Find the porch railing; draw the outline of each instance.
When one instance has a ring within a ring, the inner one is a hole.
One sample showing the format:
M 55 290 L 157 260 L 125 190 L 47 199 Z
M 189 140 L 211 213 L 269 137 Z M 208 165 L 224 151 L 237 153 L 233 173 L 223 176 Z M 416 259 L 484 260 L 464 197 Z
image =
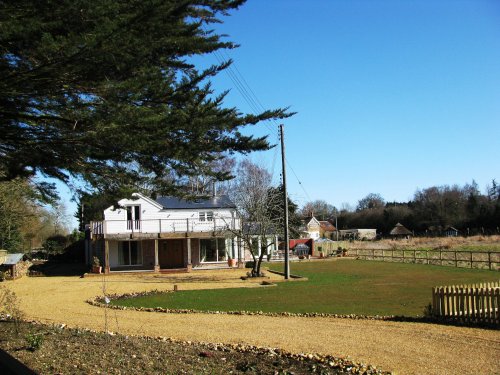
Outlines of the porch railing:
M 123 234 L 132 233 L 176 233 L 199 232 L 212 232 L 232 230 L 240 230 L 241 226 L 240 220 L 235 218 L 214 218 L 210 221 L 201 221 L 197 219 L 189 218 L 184 219 L 160 219 L 138 220 L 108 220 L 91 222 L 90 229 L 93 235 Z

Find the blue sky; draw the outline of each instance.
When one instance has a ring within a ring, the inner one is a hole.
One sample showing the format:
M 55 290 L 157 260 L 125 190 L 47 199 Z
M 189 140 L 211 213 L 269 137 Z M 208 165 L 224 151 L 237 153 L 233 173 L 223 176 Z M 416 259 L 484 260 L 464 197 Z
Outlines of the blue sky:
M 259 102 L 266 108 L 289 107 L 298 114 L 284 121 L 288 168 L 287 173 L 290 197 L 301 205 L 310 200 L 323 199 L 339 208 L 344 202 L 354 205 L 368 193 L 379 193 L 388 201 L 408 201 L 417 189 L 437 185 L 463 184 L 475 180 L 483 191 L 492 178 L 500 178 L 500 2 L 475 0 L 382 1 L 374 0 L 250 0 L 215 29 L 240 45 L 238 49 L 222 52 L 235 61 L 235 71 L 248 83 Z M 252 108 L 227 74 L 223 73 L 213 80 L 215 90 L 232 89 L 226 100 L 226 106 L 235 106 L 243 112 L 252 112 Z M 253 155 L 252 159 L 274 170 L 278 180 L 280 164 L 278 149 Z M 263 124 L 246 130 L 260 136 L 275 130 L 275 124 Z M 202 65 L 217 62 L 216 56 L 211 55 L 194 61 Z M 276 141 L 275 133 L 269 139 Z
M 403 1 L 251 0 L 217 28 L 242 46 L 227 52 L 261 103 L 267 108 L 288 106 L 299 114 L 284 121 L 287 159 L 305 188 L 299 186 L 293 173 L 287 172 L 291 197 L 302 204 L 311 199 L 322 199 L 339 207 L 344 202 L 354 204 L 369 193 L 379 193 L 388 201 L 408 201 L 418 188 L 476 181 L 482 190 L 494 178 L 499 178 L 500 141 L 500 1 Z M 217 88 L 233 88 L 226 103 L 247 111 L 252 110 L 225 73 L 215 81 Z M 253 158 L 272 166 L 273 152 Z M 252 132 L 262 134 L 253 127 Z

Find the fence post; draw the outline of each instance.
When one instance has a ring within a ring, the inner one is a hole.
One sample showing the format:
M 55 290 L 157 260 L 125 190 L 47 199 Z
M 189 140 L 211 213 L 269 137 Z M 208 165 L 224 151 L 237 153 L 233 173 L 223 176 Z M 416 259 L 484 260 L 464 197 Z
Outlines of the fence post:
M 473 266 L 473 258 L 472 251 L 470 251 L 470 267 L 472 270 Z
M 491 257 L 491 252 L 488 252 L 488 260 L 489 270 L 492 270 Z M 500 306 L 499 307 L 500 309 Z
M 457 256 L 457 251 L 454 251 L 455 266 L 456 268 L 458 267 Z
M 439 249 L 439 254 L 440 264 L 442 267 L 442 251 L 443 250 Z
M 417 263 L 416 260 L 416 250 L 413 250 L 413 259 L 414 257 L 413 263 L 416 264 Z

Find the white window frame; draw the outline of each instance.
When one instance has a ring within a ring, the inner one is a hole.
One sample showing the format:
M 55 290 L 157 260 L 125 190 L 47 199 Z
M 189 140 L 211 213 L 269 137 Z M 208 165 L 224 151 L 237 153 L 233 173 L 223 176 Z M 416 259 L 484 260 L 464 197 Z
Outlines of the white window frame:
M 214 212 L 212 211 L 202 211 L 204 212 L 199 212 L 199 221 L 202 222 L 213 222 L 214 218 Z

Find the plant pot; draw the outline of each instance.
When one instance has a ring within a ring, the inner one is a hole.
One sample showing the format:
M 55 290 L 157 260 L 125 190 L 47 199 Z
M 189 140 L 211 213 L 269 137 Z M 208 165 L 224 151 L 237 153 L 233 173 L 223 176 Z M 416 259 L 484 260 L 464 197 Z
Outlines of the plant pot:
M 229 267 L 235 267 L 237 262 L 237 260 L 235 259 L 228 259 L 227 262 Z
M 92 273 L 100 274 L 102 270 L 102 266 L 92 266 Z

